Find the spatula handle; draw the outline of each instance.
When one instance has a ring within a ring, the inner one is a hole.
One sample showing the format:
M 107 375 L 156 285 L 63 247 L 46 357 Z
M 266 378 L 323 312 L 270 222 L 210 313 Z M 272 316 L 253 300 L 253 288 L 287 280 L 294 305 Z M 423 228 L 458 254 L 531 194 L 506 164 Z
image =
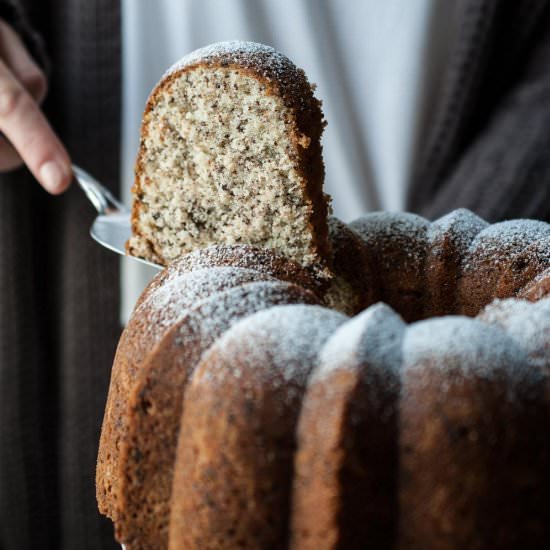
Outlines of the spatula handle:
M 99 214 L 101 215 L 117 211 L 122 213 L 127 212 L 127 208 L 104 186 L 100 183 L 87 172 L 74 164 L 72 167 L 75 178 L 82 189 Z

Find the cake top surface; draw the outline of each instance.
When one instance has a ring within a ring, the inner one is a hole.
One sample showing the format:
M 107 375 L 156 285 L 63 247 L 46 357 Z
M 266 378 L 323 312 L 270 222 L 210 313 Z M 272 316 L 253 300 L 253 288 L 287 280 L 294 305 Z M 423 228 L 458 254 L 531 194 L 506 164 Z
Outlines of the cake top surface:
M 136 317 L 145 321 L 146 325 L 145 329 L 153 335 L 160 334 L 162 329 L 168 328 L 176 319 L 184 314 L 187 308 L 191 307 L 199 300 L 206 297 L 215 292 L 248 282 L 273 279 L 271 277 L 251 269 L 236 267 L 218 267 L 216 268 L 205 268 L 182 274 L 169 280 L 154 289 L 138 307 L 132 317 Z
M 448 380 L 452 381 L 455 376 L 469 379 L 473 378 L 491 380 L 504 377 L 514 381 L 511 387 L 521 387 L 523 383 L 529 383 L 540 377 L 539 373 L 532 373 L 523 367 L 528 361 L 524 350 L 502 329 L 485 323 L 479 320 L 461 316 L 448 316 L 416 322 L 407 327 L 403 343 L 404 368 L 416 370 L 430 364 L 430 370 L 435 369 L 446 371 Z
M 185 314 L 189 321 L 176 336 L 178 345 L 186 345 L 188 339 L 194 340 L 198 334 L 202 340 L 210 341 L 213 335 L 219 335 L 227 328 L 231 320 L 237 320 L 243 315 L 256 312 L 279 303 L 301 302 L 315 304 L 316 300 L 313 294 L 291 283 L 276 280 L 252 282 L 224 291 L 199 302 Z
M 310 109 L 314 110 L 321 125 L 323 118 L 318 100 L 313 97 L 313 88 L 309 83 L 303 70 L 298 68 L 288 57 L 271 47 L 261 43 L 240 41 L 226 41 L 212 44 L 196 50 L 188 54 L 172 65 L 162 77 L 158 85 L 154 89 L 150 98 L 154 97 L 155 91 L 164 82 L 183 71 L 201 66 L 239 68 L 266 81 L 275 88 L 287 106 L 299 113 L 306 112 Z
M 525 350 L 533 362 L 542 366 L 550 366 L 550 298 L 546 298 L 534 303 L 516 299 L 496 300 L 487 306 L 478 317 L 481 321 L 501 327 Z
M 371 233 L 373 238 L 383 235 L 392 236 L 400 234 L 406 234 L 412 237 L 416 236 L 420 236 L 424 234 L 429 224 L 428 220 L 418 215 L 412 213 L 398 212 L 372 212 L 355 219 L 350 225 L 353 229 L 360 230 L 363 238 L 368 238 Z
M 279 279 L 289 281 L 297 281 L 309 290 L 319 291 L 323 284 L 308 273 L 303 267 L 291 260 L 287 259 L 270 249 L 248 244 L 239 244 L 237 245 L 214 245 L 196 250 L 184 256 L 157 275 L 148 288 L 150 293 L 188 273 L 210 268 L 218 269 L 222 267 L 226 268 L 247 269 Z
M 286 56 L 267 45 L 255 42 L 234 40 L 214 43 L 195 50 L 184 56 L 166 71 L 165 76 L 199 63 L 210 63 L 253 67 L 261 73 L 269 69 L 270 74 L 283 76 L 290 69 L 295 69 L 294 65 Z
M 519 318 L 530 316 L 533 318 L 538 317 L 550 319 L 550 296 L 534 303 L 529 301 L 512 298 L 504 299 L 497 299 L 486 306 L 479 316 L 480 319 L 488 323 L 493 324 L 507 328 Z M 530 331 L 530 328 L 525 329 Z
M 489 224 L 468 209 L 461 208 L 455 210 L 444 216 L 434 221 L 429 227 L 429 235 L 432 240 L 444 235 L 449 237 L 462 248 L 466 248 L 477 234 L 486 228 Z
M 261 378 L 267 377 L 270 383 L 275 385 L 280 384 L 281 377 L 286 382 L 295 380 L 300 384 L 305 383 L 304 379 L 317 356 L 322 346 L 332 332 L 348 318 L 341 314 L 320 306 L 300 304 L 296 305 L 281 305 L 272 307 L 245 318 L 237 323 L 217 341 L 211 351 L 216 348 L 225 351 L 224 356 L 228 357 L 227 350 L 237 353 L 238 361 L 246 362 L 248 374 L 253 372 Z M 226 376 L 240 377 L 240 371 L 236 361 L 235 367 L 230 372 L 225 369 L 222 378 Z M 220 373 L 216 371 L 216 380 L 220 379 Z
M 194 251 L 188 254 L 180 260 L 182 268 L 186 271 L 192 271 L 208 267 L 225 265 L 240 268 L 249 268 L 265 272 L 272 272 L 280 269 L 283 262 L 287 266 L 291 266 L 301 270 L 298 266 L 269 249 L 263 248 L 257 246 L 244 244 L 245 245 L 212 245 L 208 247 Z M 177 275 L 180 271 L 177 267 L 171 270 L 173 274 Z
M 481 225 L 485 227 L 489 225 L 487 222 L 468 209 L 464 208 L 458 208 L 434 221 L 432 224 L 437 226 L 444 230 L 470 231 L 471 229 Z
M 503 250 L 522 246 L 529 244 L 537 240 L 550 236 L 550 224 L 541 221 L 526 219 L 514 219 L 490 225 L 477 235 L 472 243 L 471 248 L 478 249 L 489 254 L 497 254 Z
M 320 365 L 313 375 L 313 380 L 320 380 L 330 375 L 339 368 L 358 368 L 363 364 L 367 363 L 374 368 L 383 368 L 395 369 L 399 368 L 401 353 L 399 344 L 406 326 L 400 316 L 390 307 L 382 303 L 377 303 L 351 319 L 339 327 L 326 343 L 320 354 Z

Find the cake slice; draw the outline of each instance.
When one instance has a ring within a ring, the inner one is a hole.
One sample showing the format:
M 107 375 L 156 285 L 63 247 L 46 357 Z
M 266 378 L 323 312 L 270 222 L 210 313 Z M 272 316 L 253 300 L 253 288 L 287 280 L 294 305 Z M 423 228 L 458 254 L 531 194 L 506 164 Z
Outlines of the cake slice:
M 273 249 L 319 273 L 326 269 L 330 255 L 327 233 L 328 198 L 322 191 L 324 172 L 320 141 L 324 123 L 320 105 L 304 73 L 287 58 L 270 47 L 250 42 L 222 42 L 193 52 L 172 67 L 152 92 L 146 106 L 141 129 L 141 141 L 137 160 L 132 217 L 132 236 L 127 244 L 127 253 L 164 265 L 193 250 L 215 244 L 252 244 Z

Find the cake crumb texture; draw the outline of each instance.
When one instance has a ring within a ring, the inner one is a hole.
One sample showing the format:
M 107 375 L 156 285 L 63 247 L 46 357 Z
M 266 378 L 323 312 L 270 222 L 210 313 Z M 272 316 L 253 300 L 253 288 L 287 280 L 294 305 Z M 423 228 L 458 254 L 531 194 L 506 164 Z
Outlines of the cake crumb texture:
M 282 55 L 270 48 L 250 43 L 231 42 L 197 52 L 179 63 L 168 72 L 149 98 L 143 119 L 140 148 L 137 161 L 132 220 L 133 237 L 128 242 L 128 253 L 165 265 L 193 250 L 213 244 L 256 244 L 273 249 L 303 265 L 317 267 L 321 272 L 330 260 L 326 222 L 328 201 L 322 190 L 324 171 L 321 155 L 320 138 L 324 124 L 320 107 L 304 74 Z

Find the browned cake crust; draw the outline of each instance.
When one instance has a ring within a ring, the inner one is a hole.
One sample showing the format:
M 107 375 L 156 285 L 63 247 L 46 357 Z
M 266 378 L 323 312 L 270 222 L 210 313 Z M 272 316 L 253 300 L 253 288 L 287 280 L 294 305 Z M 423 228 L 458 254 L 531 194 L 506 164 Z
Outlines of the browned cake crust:
M 246 316 L 275 305 L 296 303 L 315 304 L 319 302 L 312 293 L 298 286 L 283 282 L 270 281 L 247 284 L 216 294 L 200 302 L 171 327 L 140 367 L 140 375 L 133 388 L 127 403 L 128 432 L 120 450 L 120 498 L 124 504 L 116 525 L 117 538 L 125 543 L 127 550 L 167 547 L 173 467 L 182 408 L 183 393 L 188 379 L 204 351 L 234 323 Z
M 406 213 L 376 212 L 361 217 L 349 224 L 364 240 L 371 256 L 371 262 L 377 269 L 376 279 L 379 283 L 378 298 L 398 311 L 407 322 L 412 322 L 423 318 L 425 304 L 426 286 L 424 272 L 425 260 L 427 252 L 427 231 L 429 224 L 427 220 L 417 215 Z
M 127 400 L 140 373 L 140 365 L 163 335 L 180 316 L 198 300 L 203 299 L 214 293 L 245 283 L 271 279 L 267 275 L 251 270 L 227 267 L 214 270 L 198 270 L 184 275 L 150 293 L 149 298 L 137 307 L 121 337 L 115 357 L 100 440 L 96 478 L 96 491 L 100 511 L 117 521 L 125 503 L 119 503 L 120 494 L 119 489 L 120 479 L 119 475 L 120 447 L 126 436 L 128 418 L 126 408 Z
M 309 290 L 322 299 L 325 294 L 327 286 L 327 280 L 318 278 L 307 269 L 293 261 L 286 258 L 272 250 L 248 244 L 240 244 L 236 245 L 215 245 L 192 252 L 184 256 L 160 272 L 153 280 L 144 291 L 137 302 L 136 307 L 147 298 L 150 292 L 176 277 L 196 270 L 217 267 L 233 267 L 245 269 L 250 269 L 277 279 L 297 284 Z
M 518 295 L 522 292 L 524 288 L 536 281 L 540 280 L 544 278 L 544 272 L 550 268 L 550 233 L 546 238 L 539 239 L 514 253 L 508 264 L 499 277 L 494 294 L 494 298 L 505 298 Z M 543 295 L 539 295 L 539 300 L 542 296 Z
M 529 281 L 550 265 L 550 258 L 548 253 L 550 224 L 533 220 L 512 220 L 492 225 L 480 232 L 473 241 L 468 251 L 463 258 L 458 289 L 459 312 L 474 317 L 481 309 L 495 298 L 505 298 L 515 296 Z
M 550 268 L 549 268 L 536 277 L 531 281 L 522 289 L 518 293 L 517 297 L 534 302 L 542 299 L 550 295 Z
M 315 278 L 304 268 L 269 250 L 243 245 L 230 246 L 215 246 L 197 251 L 179 260 L 158 274 L 147 287 L 138 301 L 131 318 L 120 340 L 114 362 L 101 435 L 97 466 L 96 491 L 100 511 L 116 522 L 125 504 L 118 504 L 120 496 L 118 488 L 120 481 L 120 447 L 126 436 L 127 424 L 126 403 L 140 370 L 140 364 L 173 323 L 198 301 L 220 291 L 250 282 L 278 279 L 293 281 L 306 289 L 313 289 L 317 295 L 322 294 L 325 283 Z
M 355 315 L 380 299 L 377 291 L 379 284 L 376 278 L 376 270 L 367 246 L 361 237 L 347 225 L 335 217 L 330 217 L 328 222 L 329 228 L 329 239 L 333 253 L 333 276 L 325 296 L 327 306 L 349 315 Z
M 374 540 L 377 550 L 393 543 L 399 549 L 544 549 L 550 536 L 550 509 L 546 504 L 550 481 L 550 441 L 538 427 L 550 425 L 549 334 L 550 225 L 525 219 L 489 226 L 468 211 L 458 211 L 432 224 L 420 217 L 400 214 L 371 214 L 353 223 L 362 239 L 338 221 L 332 221 L 336 276 L 352 282 L 351 304 L 382 298 L 409 320 L 461 311 L 473 317 L 492 299 L 511 295 L 542 303 L 534 304 L 513 299 L 496 303 L 476 321 L 465 317 L 447 317 L 411 324 L 394 343 L 395 359 L 373 335 L 390 334 L 381 318 L 377 328 L 354 331 L 355 322 L 376 314 L 378 305 L 338 330 L 334 371 L 308 379 L 328 361 L 311 356 L 322 348 L 318 336 L 328 339 L 345 318 L 324 307 L 260 305 L 254 315 L 242 320 L 239 312 L 208 316 L 203 309 L 217 302 L 213 297 L 238 295 L 282 279 L 303 289 L 285 292 L 278 303 L 294 300 L 308 289 L 334 307 L 326 281 L 319 283 L 309 271 L 265 249 L 247 246 L 222 246 L 196 251 L 161 273 L 142 296 L 117 351 L 102 436 L 97 475 L 100 510 L 118 522 L 117 532 L 131 542 L 132 548 L 165 548 L 166 508 L 174 440 L 162 449 L 177 430 L 179 399 L 193 370 L 183 408 L 173 484 L 170 531 L 172 548 L 286 548 L 291 542 L 296 547 L 353 548 L 357 541 Z M 216 328 L 199 338 L 192 330 L 189 347 L 176 340 L 201 314 L 233 325 L 220 338 Z M 395 372 L 399 373 L 398 416 L 383 402 L 394 398 Z M 387 380 L 374 376 L 376 361 L 393 366 Z M 361 333 L 369 344 L 363 361 L 354 355 Z M 321 325 L 301 307 L 327 317 Z M 210 346 L 196 372 L 192 368 L 199 354 Z M 284 318 L 276 316 L 279 309 L 298 307 Z M 500 307 L 514 322 L 501 323 Z M 162 411 L 168 411 L 165 432 L 161 427 Z M 356 285 L 367 284 L 367 300 Z M 301 443 L 296 457 L 296 427 Z M 363 273 L 353 271 L 357 259 Z M 397 466 L 389 466 L 397 452 Z
M 423 318 L 435 316 L 447 315 L 458 311 L 457 287 L 463 260 L 474 238 L 489 224 L 471 212 L 465 209 L 459 209 L 431 223 L 428 229 L 428 248 L 425 267 L 426 287 L 427 291 Z
M 398 455 L 397 451 L 398 429 L 399 367 L 402 361 L 400 345 L 406 326 L 389 307 L 379 304 L 339 327 L 321 351 L 318 367 L 314 372 L 305 394 L 300 415 L 293 487 L 291 548 L 298 550 L 348 550 L 369 548 L 390 549 L 394 542 L 398 517 L 397 488 Z
M 198 366 L 185 395 L 184 410 L 175 465 L 170 532 L 170 549 L 197 548 L 211 549 L 260 548 L 285 548 L 287 543 L 296 423 L 305 386 L 320 347 L 334 329 L 347 318 L 328 309 L 311 306 L 279 306 L 251 316 L 237 324 L 212 346 Z
M 504 332 L 475 320 L 456 317 L 425 321 L 408 328 L 404 342 L 404 364 L 400 405 L 400 433 L 399 548 L 405 550 L 453 549 L 508 550 L 523 548 L 537 549 L 545 547 L 550 511 L 546 503 L 549 483 L 550 439 L 536 429 L 548 416 L 548 402 L 545 396 L 545 379 L 539 370 L 532 367 L 524 349 Z
M 185 74 L 202 67 L 227 69 L 252 77 L 264 85 L 264 94 L 280 97 L 288 110 L 287 126 L 293 147 L 290 156 L 296 159 L 299 173 L 302 177 L 304 197 L 308 205 L 308 230 L 313 238 L 311 251 L 318 259 L 319 266 L 326 267 L 330 262 L 327 223 L 329 199 L 323 192 L 324 169 L 320 139 L 325 125 L 320 102 L 313 94 L 313 90 L 303 70 L 299 69 L 286 57 L 267 46 L 253 43 L 227 42 L 204 48 L 184 58 L 170 69 L 152 92 L 146 104 L 141 131 L 142 144 L 149 130 L 149 120 L 161 93 L 175 80 L 184 78 Z M 137 158 L 135 183 L 132 191 L 136 199 L 133 204 L 132 215 L 132 231 L 134 235 L 141 235 L 138 221 L 142 204 L 140 199 L 142 192 L 141 179 L 144 169 L 145 148 L 141 146 Z M 150 259 L 163 265 L 168 263 L 154 242 L 149 239 Z M 130 240 L 126 250 L 132 255 L 141 255 L 131 247 Z

